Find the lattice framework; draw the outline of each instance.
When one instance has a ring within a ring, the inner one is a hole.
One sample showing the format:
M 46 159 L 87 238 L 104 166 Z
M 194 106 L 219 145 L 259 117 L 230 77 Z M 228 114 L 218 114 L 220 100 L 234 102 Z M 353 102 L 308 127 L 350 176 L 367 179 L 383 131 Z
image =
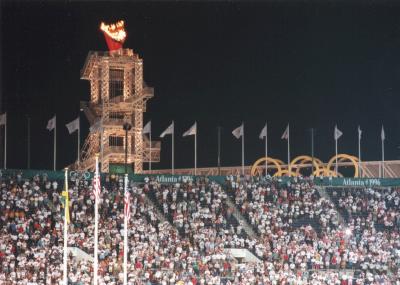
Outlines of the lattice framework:
M 82 151 L 81 162 L 79 166 L 82 170 L 94 170 L 94 155 L 100 152 L 101 171 L 108 172 L 111 163 L 122 164 L 125 160 L 125 146 L 128 145 L 128 163 L 133 163 L 135 173 L 143 173 L 143 163 L 149 160 L 150 146 L 147 138 L 142 136 L 143 122 L 143 114 L 146 109 L 147 100 L 153 97 L 153 88 L 144 87 L 143 76 L 143 60 L 130 49 L 123 49 L 111 52 L 90 52 L 83 68 L 81 78 L 90 81 L 90 103 L 81 102 L 81 107 L 84 111 L 91 125 L 101 126 L 90 133 L 86 139 Z M 153 162 L 159 162 L 160 142 L 154 142 L 151 149 Z M 113 72 L 113 76 L 120 73 L 115 71 L 122 70 L 121 85 L 115 84 L 115 78 L 110 78 L 110 68 Z M 132 128 L 128 133 L 128 138 L 125 142 L 125 132 L 121 126 L 127 122 L 131 124 Z M 124 139 L 113 141 L 113 139 L 119 137 Z M 113 145 L 122 141 L 122 145 Z M 124 88 L 119 96 L 120 88 Z

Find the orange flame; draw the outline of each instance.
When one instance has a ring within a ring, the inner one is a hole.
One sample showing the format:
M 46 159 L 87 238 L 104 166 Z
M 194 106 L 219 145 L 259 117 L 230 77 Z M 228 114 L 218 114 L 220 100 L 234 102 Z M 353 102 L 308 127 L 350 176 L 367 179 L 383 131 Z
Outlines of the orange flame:
M 100 26 L 100 30 L 101 30 L 109 37 L 113 40 L 118 42 L 122 44 L 125 40 L 127 35 L 125 30 L 124 29 L 124 21 L 121 20 L 114 24 L 109 24 L 109 25 L 102 22 Z

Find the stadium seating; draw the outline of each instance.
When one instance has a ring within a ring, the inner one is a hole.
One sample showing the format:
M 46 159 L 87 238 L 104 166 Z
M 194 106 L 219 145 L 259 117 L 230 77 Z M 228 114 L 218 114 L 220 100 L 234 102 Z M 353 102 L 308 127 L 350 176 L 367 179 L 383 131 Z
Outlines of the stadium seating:
M 322 195 L 311 179 L 296 178 L 289 183 L 283 183 L 278 179 L 239 177 L 228 176 L 223 185 L 204 177 L 198 178 L 194 181 L 182 181 L 178 183 L 160 183 L 151 177 L 140 183 L 129 182 L 129 190 L 131 194 L 131 217 L 129 227 L 128 282 L 135 285 L 206 284 L 379 284 L 400 284 L 400 189 L 382 188 L 323 188 L 329 196 Z M 61 284 L 63 247 L 63 208 L 61 198 L 64 181 L 51 181 L 44 175 L 26 179 L 18 172 L 10 176 L 1 176 L 0 225 L 0 284 Z M 101 199 L 99 209 L 99 284 L 122 284 L 123 234 L 123 179 L 118 176 L 106 176 L 102 182 Z M 71 224 L 68 229 L 68 246 L 93 255 L 94 229 L 94 199 L 91 181 L 80 178 L 72 177 L 69 182 Z M 91 284 L 93 276 L 92 260 L 74 257 L 72 251 L 69 255 L 68 276 L 71 285 Z M 246 249 L 258 256 L 258 262 L 243 262 L 228 253 L 227 248 Z M 254 230 L 256 236 L 250 236 L 245 229 L 246 221 Z M 240 212 L 241 220 L 234 217 L 233 212 Z

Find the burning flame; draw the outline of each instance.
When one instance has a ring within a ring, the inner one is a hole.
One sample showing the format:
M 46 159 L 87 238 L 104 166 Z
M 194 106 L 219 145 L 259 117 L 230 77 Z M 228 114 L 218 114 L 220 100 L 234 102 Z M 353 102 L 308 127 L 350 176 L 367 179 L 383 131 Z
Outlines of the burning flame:
M 124 29 L 124 21 L 121 20 L 114 24 L 109 24 L 109 25 L 102 22 L 100 26 L 100 30 L 101 30 L 109 37 L 113 40 L 122 44 L 125 41 L 126 37 L 126 32 Z

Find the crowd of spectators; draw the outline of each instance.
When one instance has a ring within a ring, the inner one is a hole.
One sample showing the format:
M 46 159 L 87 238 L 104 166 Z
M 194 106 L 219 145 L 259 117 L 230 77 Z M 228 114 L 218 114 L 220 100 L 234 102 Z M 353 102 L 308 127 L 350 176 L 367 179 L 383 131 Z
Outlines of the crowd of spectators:
M 391 189 L 374 190 L 364 189 L 356 195 L 338 192 L 341 207 L 352 210 L 354 202 L 357 210 L 364 211 L 367 216 L 353 215 L 346 225 L 340 221 L 336 205 L 329 199 L 321 195 L 310 179 L 296 179 L 287 184 L 275 179 L 256 179 L 229 176 L 224 185 L 204 178 L 173 183 L 160 183 L 150 178 L 139 184 L 130 182 L 128 188 L 131 194 L 131 217 L 128 230 L 129 241 L 128 272 L 128 284 L 139 285 L 188 285 L 209 284 L 213 285 L 290 284 L 399 284 L 400 250 L 399 221 L 399 191 Z M 41 284 L 61 284 L 63 251 L 63 207 L 61 195 L 64 186 L 63 181 L 50 180 L 46 175 L 37 175 L 30 179 L 24 179 L 20 172 L 0 179 L 0 284 L 36 285 Z M 99 284 L 110 285 L 122 284 L 123 274 L 123 179 L 118 176 L 105 176 L 102 182 L 99 210 Z M 70 252 L 68 266 L 69 284 L 78 285 L 91 284 L 93 276 L 92 260 L 94 243 L 94 196 L 90 179 L 71 177 L 69 184 L 70 210 L 71 222 L 68 229 L 68 247 L 80 249 L 87 254 L 79 258 Z M 247 249 L 258 257 L 258 262 L 242 262 L 228 253 L 227 248 Z M 242 214 L 257 234 L 252 236 L 245 232 L 246 225 L 235 217 Z M 379 223 L 385 226 L 380 232 L 374 225 Z M 300 220 L 304 223 L 296 224 Z
M 338 208 L 344 211 L 349 217 L 349 219 L 365 218 L 374 223 L 379 227 L 389 230 L 400 229 L 400 188 L 393 188 L 389 187 L 385 188 L 371 188 L 344 188 L 339 191 L 336 189 L 328 189 L 333 198 L 337 203 Z
M 344 217 L 352 234 L 350 240 L 349 249 L 351 254 L 354 258 L 359 260 L 360 265 L 363 270 L 391 270 L 398 273 L 400 265 L 400 189 L 388 187 L 373 188 L 369 187 L 359 188 L 349 188 L 327 188 L 327 192 L 332 196 L 332 200 L 335 201 L 337 207 Z
M 326 228 L 336 228 L 339 222 L 338 218 L 338 214 L 333 203 L 328 199 L 321 197 L 316 189 L 310 180 L 294 178 L 295 180 L 286 184 L 275 180 L 268 180 L 264 179 L 255 181 L 252 179 L 236 180 L 232 175 L 228 179 L 228 190 L 234 198 L 237 205 L 250 222 L 257 230 L 262 235 L 268 234 L 279 229 L 291 227 L 296 220 L 304 217 L 314 221 L 315 217 L 319 222 L 319 227 Z
M 321 195 L 311 179 L 295 178 L 290 182 L 283 183 L 278 179 L 246 179 L 230 176 L 227 183 L 227 190 L 244 216 L 259 234 L 262 240 L 261 249 L 256 251 L 258 256 L 267 261 L 278 260 L 282 262 L 271 266 L 273 270 L 289 264 L 289 268 L 293 270 L 322 270 L 339 269 L 358 270 L 362 272 L 359 282 L 367 285 L 370 279 L 391 280 L 389 276 L 399 276 L 400 258 L 400 241 L 399 228 L 397 223 L 400 213 L 398 197 L 400 192 L 389 188 L 377 190 L 367 189 L 358 190 L 358 198 L 368 201 L 365 212 L 371 219 L 364 220 L 359 216 L 355 219 L 340 222 L 340 217 L 335 204 L 325 195 Z M 384 231 L 378 231 L 371 221 L 385 224 Z M 297 219 L 311 226 L 298 227 L 296 223 Z M 342 189 L 343 201 L 349 192 Z M 277 259 L 271 252 L 280 255 Z
M 163 185 L 154 180 L 150 181 L 144 185 L 144 189 L 155 198 L 155 202 L 163 213 L 179 231 L 182 237 L 187 238 L 198 246 L 201 252 L 206 252 L 220 246 L 241 247 L 247 247 L 250 240 L 246 238 L 243 228 L 233 215 L 234 209 L 230 208 L 227 203 L 227 194 L 219 184 L 206 178 L 202 178 L 195 181 L 183 181 L 179 183 L 167 184 Z

